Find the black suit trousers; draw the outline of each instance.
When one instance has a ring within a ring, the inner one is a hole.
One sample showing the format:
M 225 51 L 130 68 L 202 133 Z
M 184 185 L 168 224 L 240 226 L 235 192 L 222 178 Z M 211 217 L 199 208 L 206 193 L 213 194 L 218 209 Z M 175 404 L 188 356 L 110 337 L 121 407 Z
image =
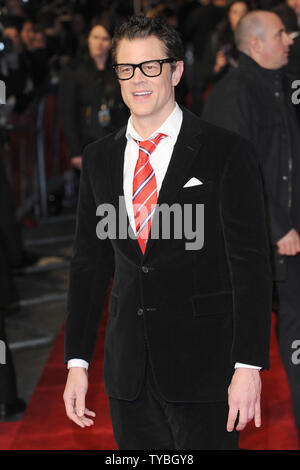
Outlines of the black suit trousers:
M 226 427 L 228 412 L 228 402 L 206 403 L 171 403 L 164 400 L 159 394 L 148 359 L 143 387 L 139 397 L 133 401 L 121 400 L 109 397 L 110 411 L 114 435 L 119 450 L 217 450 L 238 450 L 238 433 L 235 429 L 232 433 L 226 432 Z

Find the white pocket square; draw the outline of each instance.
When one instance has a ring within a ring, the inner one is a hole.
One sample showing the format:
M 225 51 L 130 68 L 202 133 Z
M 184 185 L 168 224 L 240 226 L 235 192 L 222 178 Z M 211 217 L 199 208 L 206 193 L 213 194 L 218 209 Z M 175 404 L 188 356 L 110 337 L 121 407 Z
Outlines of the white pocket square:
M 200 180 L 195 177 L 191 178 L 183 187 L 185 188 L 188 187 L 195 186 L 203 184 Z

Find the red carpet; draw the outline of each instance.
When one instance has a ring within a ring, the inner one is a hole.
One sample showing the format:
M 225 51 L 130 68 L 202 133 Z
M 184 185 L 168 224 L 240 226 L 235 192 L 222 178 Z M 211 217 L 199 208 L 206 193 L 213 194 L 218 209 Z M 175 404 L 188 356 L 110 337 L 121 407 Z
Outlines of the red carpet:
M 70 421 L 66 416 L 62 397 L 66 378 L 66 366 L 63 365 L 64 331 L 60 332 L 43 373 L 30 402 L 23 420 L 10 446 L 10 450 L 28 450 L 32 449 L 53 450 L 73 450 L 116 449 L 109 415 L 108 400 L 104 392 L 104 386 L 102 378 L 103 362 L 103 344 L 106 320 L 106 314 L 99 330 L 99 338 L 95 352 L 94 360 L 89 370 L 89 388 L 86 406 L 96 413 L 95 425 L 90 428 L 81 429 Z
M 241 448 L 257 450 L 299 450 L 299 445 L 298 434 L 294 422 L 291 405 L 289 389 L 285 372 L 280 359 L 275 332 L 276 318 L 274 314 L 272 320 L 271 343 L 270 359 L 271 363 L 271 369 L 262 373 L 262 427 L 257 430 L 251 422 L 241 434 L 240 443 Z
M 104 392 L 102 377 L 103 359 L 103 343 L 106 319 L 106 314 L 103 323 L 99 331 L 99 338 L 95 353 L 94 361 L 89 371 L 89 389 L 87 407 L 95 411 L 97 416 L 93 427 L 82 429 L 69 421 L 65 414 L 62 397 L 66 378 L 66 369 L 63 363 L 63 331 L 60 332 L 42 376 L 30 402 L 23 421 L 16 423 L 0 423 L 0 449 L 32 450 L 71 450 L 75 449 L 90 450 L 96 449 L 113 450 L 117 448 L 114 439 L 111 426 L 108 405 L 108 400 Z M 263 383 L 262 413 L 263 427 L 257 430 L 251 423 L 241 434 L 240 447 L 245 449 L 262 450 L 289 450 L 298 449 L 297 433 L 293 421 L 288 387 L 285 374 L 280 361 L 274 331 L 275 317 L 272 326 L 271 355 L 271 371 L 262 373 Z

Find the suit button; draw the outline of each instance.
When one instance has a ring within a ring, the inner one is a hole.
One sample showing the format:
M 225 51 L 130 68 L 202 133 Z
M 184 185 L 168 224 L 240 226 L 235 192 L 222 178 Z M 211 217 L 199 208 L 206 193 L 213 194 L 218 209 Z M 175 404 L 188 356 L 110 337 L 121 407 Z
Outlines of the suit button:
M 146 266 L 142 266 L 142 269 L 143 273 L 149 273 L 149 268 Z
M 141 307 L 139 310 L 138 308 L 137 314 L 138 316 L 142 316 L 144 312 L 144 311 Z

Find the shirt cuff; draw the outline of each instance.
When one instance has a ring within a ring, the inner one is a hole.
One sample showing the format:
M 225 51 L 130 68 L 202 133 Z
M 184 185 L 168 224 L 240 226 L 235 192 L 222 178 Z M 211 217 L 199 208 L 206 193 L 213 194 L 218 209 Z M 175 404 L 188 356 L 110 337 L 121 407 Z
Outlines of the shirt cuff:
M 87 369 L 88 369 L 89 365 L 89 363 L 84 360 L 80 359 L 71 359 L 73 360 L 69 360 L 67 366 L 68 369 L 72 367 L 83 367 Z M 236 364 L 235 362 L 235 368 L 247 368 L 259 370 L 262 368 L 258 366 L 249 365 L 237 362 Z
M 240 363 L 236 362 L 235 365 L 235 369 L 238 368 L 247 368 L 252 369 L 261 370 L 261 367 L 252 365 L 248 365 L 243 363 Z
M 72 367 L 83 367 L 87 369 L 88 369 L 89 365 L 90 364 L 86 361 L 82 359 L 70 359 L 67 364 L 67 368 L 70 369 Z

